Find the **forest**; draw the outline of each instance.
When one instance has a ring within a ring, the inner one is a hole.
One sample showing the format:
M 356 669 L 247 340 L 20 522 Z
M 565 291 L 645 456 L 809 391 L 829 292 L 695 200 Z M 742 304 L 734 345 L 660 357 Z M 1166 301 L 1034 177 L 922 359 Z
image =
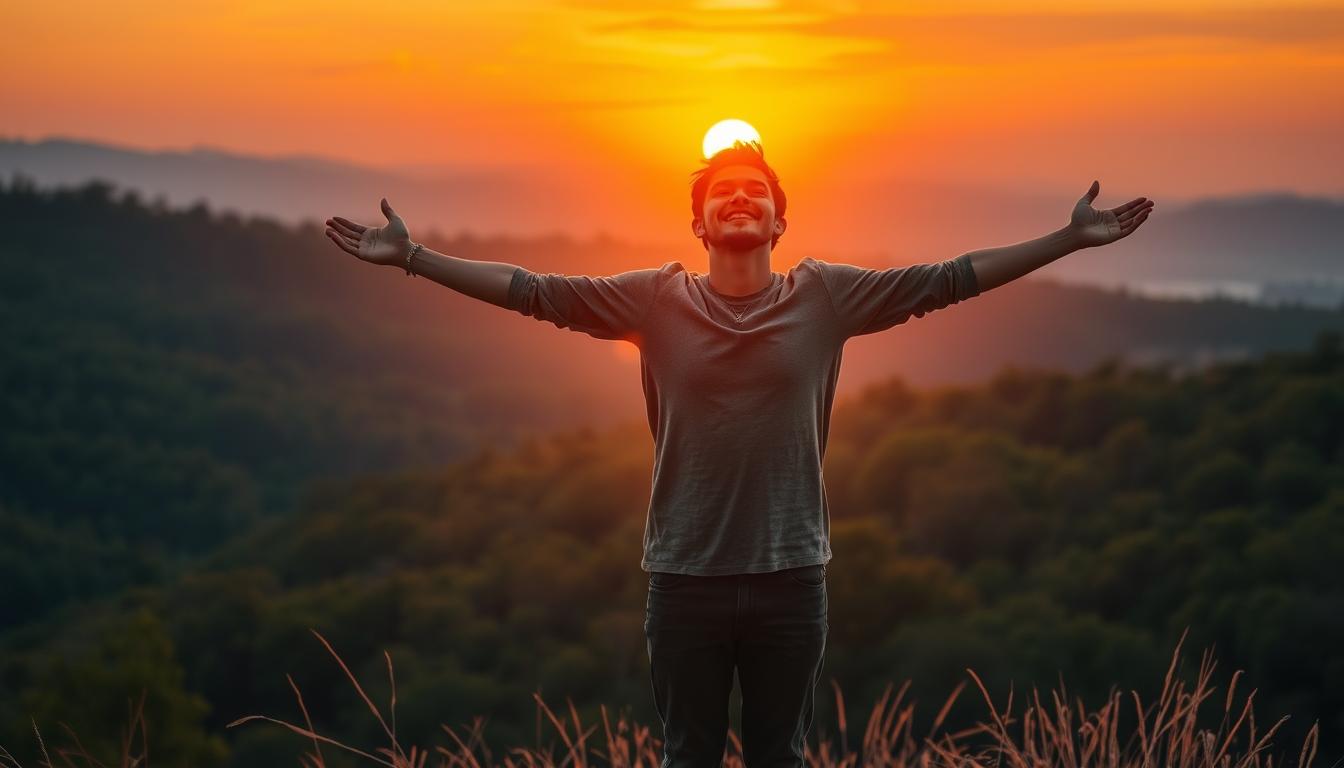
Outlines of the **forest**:
M 653 457 L 648 429 L 637 416 L 595 428 L 554 414 L 573 402 L 520 375 L 518 359 L 494 360 L 450 328 L 409 335 L 386 315 L 397 297 L 365 290 L 357 271 L 317 279 L 303 262 L 257 271 L 313 236 L 265 222 L 162 209 L 97 184 L 51 196 L 18 184 L 0 195 L 0 223 L 20 234 L 1 245 L 0 318 L 4 328 L 0 407 L 0 746 L 30 754 L 33 719 L 51 734 L 65 720 L 91 749 L 114 749 L 130 697 L 144 689 L 152 752 L 163 763 L 234 766 L 294 764 L 305 743 L 279 726 L 223 727 L 249 713 L 293 715 L 292 675 L 318 728 L 351 743 L 378 743 L 382 733 L 312 633 L 328 638 L 373 697 L 387 700 L 384 651 L 397 663 L 398 729 L 414 742 L 485 715 L 492 745 L 532 744 L 537 736 L 536 691 L 554 705 L 570 698 L 587 723 L 605 706 L 654 724 L 641 624 L 646 574 L 637 567 Z M 831 631 L 823 676 L 843 689 L 850 722 L 861 722 L 890 681 L 910 680 L 922 727 L 972 667 L 992 692 L 1065 683 L 1088 704 L 1119 688 L 1151 699 L 1178 637 L 1191 649 L 1213 648 L 1226 674 L 1238 668 L 1264 716 L 1292 715 L 1276 739 L 1292 750 L 1319 721 L 1322 756 L 1344 755 L 1344 572 L 1344 353 L 1337 312 L 1272 311 L 1229 304 L 1190 313 L 1216 312 L 1248 338 L 1280 328 L 1248 357 L 1195 366 L 1102 359 L 1067 371 L 1008 364 L 978 382 L 924 386 L 889 374 L 836 403 L 824 468 L 832 518 Z M 508 332 L 537 346 L 560 332 L 517 317 Z M 964 697 L 949 712 L 949 723 L 968 724 L 983 716 L 983 703 Z M 834 700 L 818 696 L 818 725 L 833 731 Z

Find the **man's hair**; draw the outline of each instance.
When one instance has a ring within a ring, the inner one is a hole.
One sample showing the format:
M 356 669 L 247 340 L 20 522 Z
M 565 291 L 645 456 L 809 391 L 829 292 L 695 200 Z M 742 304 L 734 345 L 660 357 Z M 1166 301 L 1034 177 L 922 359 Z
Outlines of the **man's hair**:
M 701 160 L 706 165 L 691 174 L 691 194 L 692 210 L 696 219 L 702 218 L 709 182 L 714 173 L 722 168 L 733 165 L 749 165 L 760 169 L 767 178 L 776 210 L 776 217 L 781 218 L 785 215 L 787 200 L 776 173 L 765 161 L 763 149 L 760 143 L 755 141 L 747 143 L 737 139 L 732 146 L 716 152 L 711 158 Z M 774 235 L 771 241 L 772 250 L 779 239 L 779 235 Z M 701 237 L 702 243 L 707 251 L 709 247 L 707 238 Z

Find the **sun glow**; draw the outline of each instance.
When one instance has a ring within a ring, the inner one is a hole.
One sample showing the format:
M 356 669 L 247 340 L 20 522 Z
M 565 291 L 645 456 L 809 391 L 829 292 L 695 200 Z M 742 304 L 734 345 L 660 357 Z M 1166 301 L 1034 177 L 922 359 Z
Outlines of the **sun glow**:
M 702 144 L 702 150 L 705 158 L 711 158 L 715 153 L 732 146 L 735 141 L 750 142 L 760 142 L 761 138 L 756 129 L 744 121 L 737 119 L 724 119 L 715 124 L 706 132 Z

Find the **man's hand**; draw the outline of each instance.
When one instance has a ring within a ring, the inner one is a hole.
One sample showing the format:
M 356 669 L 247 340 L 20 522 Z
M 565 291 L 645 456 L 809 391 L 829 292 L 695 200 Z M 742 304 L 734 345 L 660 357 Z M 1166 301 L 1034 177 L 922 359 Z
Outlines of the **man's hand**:
M 386 198 L 381 198 L 381 208 L 388 221 L 387 225 L 379 228 L 368 227 L 340 217 L 329 218 L 326 222 L 326 234 L 343 250 L 365 261 L 383 265 L 402 265 L 412 245 L 407 226 L 400 216 L 392 209 Z
M 1072 212 L 1069 229 L 1075 238 L 1079 247 L 1088 247 L 1108 244 L 1129 235 L 1141 225 L 1153 208 L 1154 202 L 1144 197 L 1137 198 L 1115 208 L 1099 211 L 1091 206 L 1099 191 L 1099 182 L 1094 180 L 1087 192 L 1079 199 Z

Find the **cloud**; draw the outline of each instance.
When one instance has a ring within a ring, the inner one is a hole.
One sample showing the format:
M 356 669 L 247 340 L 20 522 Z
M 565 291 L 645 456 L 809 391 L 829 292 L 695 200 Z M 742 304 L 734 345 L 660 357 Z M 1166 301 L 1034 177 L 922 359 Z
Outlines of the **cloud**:
M 807 25 L 824 21 L 827 17 L 821 14 L 759 12 L 738 10 L 722 13 L 700 13 L 693 16 L 660 14 L 604 21 L 586 26 L 587 42 L 592 47 L 679 58 L 675 65 L 682 70 L 696 69 L 708 72 L 730 70 L 739 73 L 764 73 L 805 76 L 839 71 L 832 60 L 837 54 L 871 51 L 885 47 L 885 43 L 861 40 L 841 34 L 828 35 L 809 30 Z
M 1337 53 L 1344 44 L 1344 7 L 1282 6 L 1220 10 L 1216 12 L 1145 10 L 1081 12 L 971 13 L 813 13 L 795 9 L 778 12 L 741 11 L 691 14 L 659 13 L 609 21 L 587 27 L 594 36 L 634 37 L 651 50 L 674 39 L 681 45 L 728 43 L 748 36 L 794 50 L 811 40 L 832 46 L 848 44 L 863 46 L 816 55 L 801 71 L 833 71 L 842 67 L 995 61 L 1018 51 L 1038 54 L 1080 46 L 1154 40 L 1202 40 L 1211 43 L 1326 49 Z M 770 57 L 743 50 L 764 69 Z
M 1312 7 L 1279 7 L 1275 8 L 1222 10 L 1212 14 L 1181 11 L 1108 11 L 1089 13 L 954 14 L 950 15 L 876 14 L 837 16 L 801 24 L 795 31 L 805 34 L 898 42 L 935 53 L 941 47 L 963 51 L 982 46 L 995 51 L 1075 46 L 1080 44 L 1115 42 L 1158 37 L 1210 38 L 1269 44 L 1302 44 L 1344 41 L 1344 8 Z
M 730 17 L 711 20 L 702 15 L 692 19 L 667 15 L 632 18 L 592 25 L 589 29 L 595 34 L 613 34 L 627 32 L 640 32 L 719 33 L 759 33 L 768 31 L 795 29 L 822 19 L 815 15 L 784 15 L 734 14 Z
M 537 107 L 554 110 L 616 110 L 654 108 L 666 106 L 683 105 L 699 102 L 701 100 L 690 98 L 632 98 L 628 99 L 597 99 L 545 102 L 538 102 Z

